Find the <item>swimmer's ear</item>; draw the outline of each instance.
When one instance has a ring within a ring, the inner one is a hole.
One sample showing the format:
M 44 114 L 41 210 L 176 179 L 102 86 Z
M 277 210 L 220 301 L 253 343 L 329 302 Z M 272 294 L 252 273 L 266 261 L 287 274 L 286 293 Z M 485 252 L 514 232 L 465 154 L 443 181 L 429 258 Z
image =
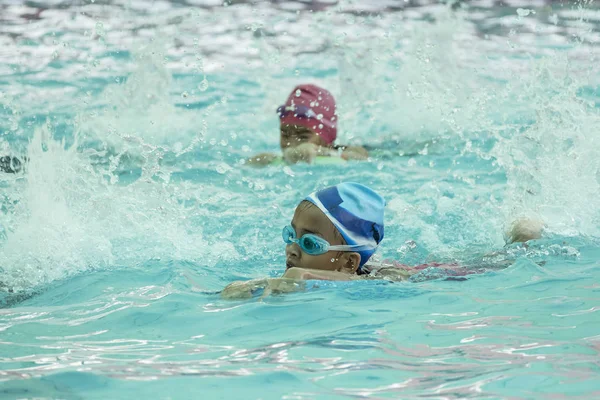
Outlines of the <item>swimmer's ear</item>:
M 349 274 L 356 274 L 357 271 L 360 265 L 361 257 L 360 253 L 350 252 L 345 252 L 342 256 L 342 271 Z

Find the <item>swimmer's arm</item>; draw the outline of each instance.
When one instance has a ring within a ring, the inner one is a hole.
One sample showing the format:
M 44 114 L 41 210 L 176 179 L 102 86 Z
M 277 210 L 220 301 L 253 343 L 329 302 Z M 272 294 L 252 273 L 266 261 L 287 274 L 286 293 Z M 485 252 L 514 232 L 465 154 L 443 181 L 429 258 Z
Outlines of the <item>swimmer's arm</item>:
M 319 280 L 342 281 L 361 279 L 360 277 L 335 271 L 331 271 L 311 270 L 299 268 L 290 268 L 285 272 L 281 278 L 263 278 L 246 281 L 237 281 L 230 284 L 221 292 L 222 299 L 235 300 L 249 299 L 258 294 L 261 298 L 273 293 L 278 294 L 295 292 L 305 290 L 305 280 Z
M 246 162 L 247 165 L 256 166 L 264 166 L 268 165 L 273 162 L 273 161 L 279 157 L 278 155 L 271 153 L 260 153 L 248 159 Z
M 386 280 L 396 282 L 405 281 L 407 280 L 418 271 L 409 268 L 387 267 L 382 267 L 372 272 L 368 275 L 368 279 L 375 279 Z
M 295 164 L 301 162 L 312 163 L 316 157 L 319 153 L 319 147 L 312 143 L 303 143 L 299 145 L 294 147 L 290 147 L 283 150 L 283 159 L 289 164 Z
M 467 261 L 464 261 L 459 264 L 439 264 L 433 263 L 414 267 L 398 264 L 392 266 L 380 265 L 375 266 L 368 275 L 367 279 L 379 279 L 395 281 L 405 281 L 410 279 L 414 275 L 422 271 L 424 266 L 428 265 L 441 270 L 445 270 L 453 272 L 452 276 L 459 276 L 488 271 L 503 269 L 514 263 L 514 257 L 510 257 L 510 253 L 505 247 L 504 249 L 482 255 L 478 255 Z M 528 241 L 542 238 L 544 227 L 543 221 L 524 217 L 513 222 L 508 232 L 506 232 L 506 244 L 522 243 L 526 248 Z
M 363 147 L 345 147 L 341 155 L 336 150 L 329 147 L 319 146 L 312 143 L 303 143 L 297 146 L 288 148 L 283 151 L 283 159 L 289 164 L 294 164 L 301 162 L 312 163 L 317 156 L 330 157 L 340 157 L 346 160 L 366 160 L 368 157 L 368 153 Z

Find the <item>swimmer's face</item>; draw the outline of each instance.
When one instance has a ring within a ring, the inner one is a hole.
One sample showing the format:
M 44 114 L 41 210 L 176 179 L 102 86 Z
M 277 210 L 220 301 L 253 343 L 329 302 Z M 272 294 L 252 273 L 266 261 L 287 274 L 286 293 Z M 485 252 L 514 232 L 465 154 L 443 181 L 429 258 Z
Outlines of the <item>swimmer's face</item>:
M 322 270 L 345 272 L 351 274 L 355 274 L 360 263 L 360 254 L 353 252 L 346 252 L 332 251 L 319 255 L 310 255 L 304 252 L 297 243 L 293 243 L 286 246 L 286 269 L 294 267 L 307 269 Z M 316 235 L 326 240 L 332 245 L 345 245 L 346 243 L 335 227 L 320 209 L 308 201 L 303 201 L 296 209 L 291 224 L 295 231 L 298 238 L 308 233 Z
M 318 146 L 326 147 L 327 145 L 323 139 L 313 131 L 303 126 L 282 124 L 280 126 L 280 145 L 282 150 L 291 147 L 295 147 L 304 143 L 312 143 Z

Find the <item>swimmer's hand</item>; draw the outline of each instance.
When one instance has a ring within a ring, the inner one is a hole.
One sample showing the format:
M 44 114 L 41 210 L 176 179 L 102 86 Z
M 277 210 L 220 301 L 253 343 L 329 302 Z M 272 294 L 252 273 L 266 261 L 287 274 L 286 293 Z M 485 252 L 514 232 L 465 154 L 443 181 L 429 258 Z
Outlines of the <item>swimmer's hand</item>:
M 341 157 L 346 160 L 367 160 L 369 156 L 368 151 L 362 147 L 358 146 L 347 146 L 349 147 L 345 147 L 342 153 Z
M 246 162 L 246 164 L 252 166 L 265 166 L 270 164 L 279 157 L 275 154 L 269 153 L 262 153 L 249 158 Z
M 285 161 L 289 164 L 295 164 L 299 162 L 303 162 L 311 164 L 320 152 L 319 146 L 312 143 L 303 143 L 295 147 L 291 147 L 284 149 L 283 153 L 283 157 Z
M 505 239 L 507 244 L 516 243 L 524 243 L 528 241 L 541 238 L 544 227 L 544 224 L 541 220 L 533 218 L 520 218 L 513 222 L 509 229 L 505 234 Z

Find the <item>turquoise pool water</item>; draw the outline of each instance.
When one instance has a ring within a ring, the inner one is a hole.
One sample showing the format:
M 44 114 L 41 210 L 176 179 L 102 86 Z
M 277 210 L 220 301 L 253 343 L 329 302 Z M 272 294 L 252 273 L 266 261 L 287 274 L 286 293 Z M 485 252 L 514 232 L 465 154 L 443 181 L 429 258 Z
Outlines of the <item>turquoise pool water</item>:
M 598 9 L 587 3 L 477 2 L 455 7 L 426 2 L 265 2 L 222 5 L 218 2 L 30 2 L 0 1 L 0 150 L 28 160 L 25 173 L 0 175 L 0 399 L 181 399 L 504 398 L 591 399 L 599 397 L 600 308 L 600 192 Z M 434 261 L 505 264 L 509 267 L 458 281 L 309 283 L 307 292 L 240 302 L 222 301 L 217 292 L 233 280 L 281 275 L 285 263 L 280 233 L 299 199 L 317 188 L 347 180 L 369 183 L 387 198 L 386 233 L 379 256 L 410 264 Z M 366 143 L 375 148 L 372 161 L 334 165 L 246 168 L 241 161 L 254 153 L 278 149 L 276 109 L 296 83 L 318 82 L 331 90 L 340 104 L 340 143 Z M 504 247 L 503 232 L 513 219 L 525 215 L 540 217 L 548 224 L 544 238 L 525 246 Z

